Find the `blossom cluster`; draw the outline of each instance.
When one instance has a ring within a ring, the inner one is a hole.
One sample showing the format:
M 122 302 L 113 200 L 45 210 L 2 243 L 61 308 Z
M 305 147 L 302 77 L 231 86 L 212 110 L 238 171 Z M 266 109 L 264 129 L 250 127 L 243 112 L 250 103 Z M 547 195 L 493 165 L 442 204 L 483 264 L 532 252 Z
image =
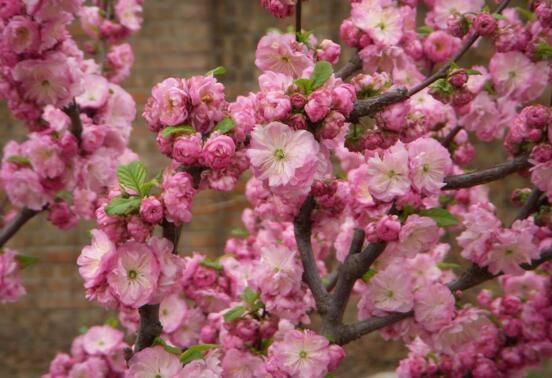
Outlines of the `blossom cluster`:
M 21 281 L 20 272 L 21 266 L 17 260 L 17 256 L 15 251 L 6 248 L 0 255 L 0 304 L 4 304 L 14 302 L 18 300 L 26 294 L 26 290 Z

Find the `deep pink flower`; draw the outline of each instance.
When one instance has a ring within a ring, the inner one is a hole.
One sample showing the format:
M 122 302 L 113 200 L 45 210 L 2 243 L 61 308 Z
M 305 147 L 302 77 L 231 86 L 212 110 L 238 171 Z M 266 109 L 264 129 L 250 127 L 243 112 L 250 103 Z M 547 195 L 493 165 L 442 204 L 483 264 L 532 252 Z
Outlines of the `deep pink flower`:
M 172 148 L 172 158 L 178 162 L 187 165 L 192 165 L 196 163 L 201 156 L 202 150 L 202 143 L 201 134 L 197 133 L 189 136 L 179 136 L 174 142 Z
M 208 167 L 217 170 L 219 170 L 227 167 L 231 162 L 236 149 L 233 139 L 226 135 L 217 134 L 213 134 L 204 144 L 201 156 L 201 162 Z
M 189 222 L 192 216 L 191 212 L 192 200 L 196 192 L 193 186 L 193 179 L 188 173 L 180 172 L 167 177 L 163 180 L 162 188 L 163 188 L 162 198 L 165 208 L 165 215 L 169 221 L 179 224 Z
M 141 203 L 140 210 L 140 215 L 145 222 L 152 224 L 157 224 L 161 222 L 163 218 L 163 206 L 161 202 L 156 198 L 152 196 L 143 199 Z
M 0 304 L 3 304 L 15 302 L 25 295 L 26 291 L 21 282 L 19 267 L 16 259 L 16 255 L 15 251 L 5 248 L 4 253 L 0 254 Z

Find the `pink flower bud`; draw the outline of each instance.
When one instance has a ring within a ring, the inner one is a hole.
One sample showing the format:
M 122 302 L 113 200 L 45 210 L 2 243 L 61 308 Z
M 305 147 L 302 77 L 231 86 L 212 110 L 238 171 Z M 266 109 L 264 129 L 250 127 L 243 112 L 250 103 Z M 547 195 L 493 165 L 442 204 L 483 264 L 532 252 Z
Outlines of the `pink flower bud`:
M 341 53 L 341 49 L 340 45 L 330 40 L 326 39 L 321 42 L 317 51 L 317 55 L 319 60 L 323 60 L 328 62 L 334 65 L 338 63 Z
M 533 148 L 530 155 L 530 159 L 535 161 L 538 163 L 544 163 L 549 161 L 552 160 L 552 146 L 548 144 L 539 144 Z
M 173 145 L 172 150 L 172 158 L 178 162 L 187 165 L 192 165 L 196 163 L 201 156 L 202 150 L 202 144 L 201 135 L 198 133 L 188 136 L 181 136 L 176 139 Z
M 294 114 L 290 116 L 287 120 L 287 124 L 292 128 L 296 130 L 303 130 L 307 128 L 307 122 L 306 117 L 302 114 L 297 113 L 299 114 Z
M 229 136 L 223 135 L 218 135 L 214 134 L 208 139 L 203 148 L 201 159 L 201 163 L 210 168 L 217 170 L 225 168 L 230 164 L 235 153 L 236 147 L 234 141 Z
M 488 36 L 492 34 L 497 28 L 497 22 L 495 18 L 491 15 L 487 13 L 480 13 L 476 18 L 474 22 L 474 27 L 477 32 L 482 36 Z
M 393 241 L 398 239 L 398 235 L 401 228 L 401 223 L 397 216 L 385 216 L 377 223 L 376 228 L 376 233 L 379 239 L 385 241 Z
M 296 109 L 302 109 L 305 105 L 307 101 L 306 97 L 303 94 L 299 93 L 294 93 L 290 98 L 291 103 L 293 108 Z
M 192 280 L 195 286 L 199 288 L 203 288 L 210 287 L 216 283 L 217 279 L 217 273 L 212 269 L 201 266 L 198 266 L 193 275 Z
M 127 230 L 132 238 L 138 242 L 143 243 L 150 235 L 152 231 L 152 226 L 144 222 L 140 217 L 136 216 L 132 216 L 127 224 Z
M 550 118 L 550 114 L 548 108 L 541 105 L 533 105 L 535 106 L 530 106 L 524 109 L 524 111 L 526 118 L 527 126 L 534 128 L 543 128 L 547 126 Z
M 161 202 L 156 198 L 152 196 L 143 199 L 140 208 L 140 215 L 145 222 L 152 224 L 159 224 L 163 219 L 163 206 Z
M 339 133 L 341 129 L 345 123 L 345 117 L 340 113 L 333 111 L 324 119 L 320 133 L 320 137 L 323 139 L 334 139 Z
M 522 303 L 521 304 L 521 299 L 515 296 L 510 295 L 503 297 L 502 302 L 503 310 L 505 314 L 514 316 L 518 314 L 521 309 Z
M 468 75 L 465 70 L 461 69 L 460 69 L 453 71 L 449 76 L 448 80 L 450 84 L 457 88 L 461 88 L 465 85 L 468 80 Z
M 535 142 L 539 142 L 542 138 L 543 134 L 541 130 L 537 129 L 533 129 L 529 130 L 527 137 L 530 141 Z
M 63 230 L 68 230 L 75 226 L 78 220 L 76 215 L 74 213 L 65 202 L 58 202 L 50 205 L 48 209 L 48 220 L 57 227 Z
M 328 370 L 331 371 L 337 369 L 342 361 L 345 357 L 345 352 L 343 348 L 339 346 L 334 344 L 335 345 L 330 345 L 329 349 L 330 361 L 328 365 Z

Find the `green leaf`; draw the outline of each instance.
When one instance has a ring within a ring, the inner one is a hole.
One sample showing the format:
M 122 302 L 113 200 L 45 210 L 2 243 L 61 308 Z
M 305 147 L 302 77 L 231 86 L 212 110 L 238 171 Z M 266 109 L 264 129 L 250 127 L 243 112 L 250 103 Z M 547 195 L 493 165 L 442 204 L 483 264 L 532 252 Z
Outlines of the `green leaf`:
M 530 11 L 524 8 L 520 7 L 517 7 L 515 8 L 519 15 L 521 19 L 525 22 L 529 22 L 534 20 L 535 18 L 535 14 Z
M 483 74 L 479 71 L 474 69 L 466 69 L 465 72 L 469 75 L 481 75 Z
M 215 130 L 223 134 L 227 134 L 228 133 L 236 127 L 236 125 L 233 119 L 229 117 L 226 117 L 216 125 Z
M 183 351 L 179 348 L 170 345 L 165 342 L 162 338 L 158 337 L 156 337 L 153 342 L 152 346 L 161 346 L 169 353 L 170 353 L 177 355 L 181 355 Z
M 223 317 L 224 317 L 225 322 L 231 322 L 239 318 L 246 312 L 246 308 L 244 306 L 240 305 L 239 305 L 228 311 L 224 313 Z
M 174 136 L 183 135 L 190 135 L 195 133 L 196 131 L 192 126 L 188 125 L 182 125 L 180 126 L 174 126 L 163 129 L 162 133 L 162 137 L 164 138 L 168 138 L 174 135 Z
M 444 227 L 456 225 L 459 223 L 457 218 L 450 214 L 446 209 L 438 208 L 429 209 L 420 211 L 419 215 L 432 218 L 436 222 L 439 227 Z
M 438 79 L 431 87 L 432 90 L 436 90 L 441 93 L 448 95 L 450 95 L 454 92 L 454 88 L 452 86 L 447 80 L 443 79 Z
M 194 345 L 190 347 L 185 351 L 181 354 L 180 359 L 181 363 L 185 365 L 190 362 L 199 359 L 203 359 L 205 352 L 210 351 L 208 350 L 219 348 L 220 346 L 216 344 L 197 344 L 199 345 Z
M 200 263 L 200 265 L 217 271 L 222 271 L 223 268 L 219 261 L 210 259 L 208 258 L 204 258 Z
M 82 334 L 86 334 L 84 333 L 88 332 L 88 330 L 89 328 L 85 326 L 81 326 L 79 329 L 79 333 Z
M 320 88 L 329 80 L 333 73 L 333 69 L 332 65 L 328 62 L 324 61 L 319 61 L 315 66 L 313 72 L 311 76 L 312 85 L 311 89 L 314 91 Z
M 422 35 L 422 36 L 426 36 L 430 34 L 434 31 L 434 29 L 426 25 L 425 25 L 418 28 L 418 33 Z
M 312 91 L 313 81 L 309 79 L 299 79 L 294 81 L 294 85 L 295 83 L 301 90 L 305 96 L 309 96 Z
M 460 265 L 454 263 L 440 262 L 441 263 L 437 263 L 437 267 L 441 270 L 444 270 L 457 269 L 461 267 Z
M 412 206 L 408 205 L 406 205 L 402 210 L 399 216 L 400 221 L 403 223 L 405 222 L 409 215 L 414 214 L 416 211 Z
M 506 20 L 508 19 L 504 16 L 498 13 L 493 13 L 492 16 L 497 20 Z
M 377 274 L 377 271 L 373 269 L 369 269 L 362 277 L 362 280 L 365 282 L 367 282 Z
M 142 186 L 146 180 L 146 172 L 145 168 L 141 162 L 137 161 L 134 161 L 127 165 L 119 166 L 117 170 L 117 175 L 119 182 L 120 186 L 126 191 L 131 190 L 135 193 L 143 196 Z
M 25 269 L 25 268 L 34 264 L 38 262 L 40 259 L 39 257 L 24 255 L 16 255 L 15 258 L 20 268 L 21 269 Z
M 226 73 L 226 69 L 222 66 L 219 66 L 207 72 L 206 75 L 208 76 L 212 75 L 213 76 L 221 76 L 225 74 Z
M 119 326 L 119 320 L 115 317 L 109 317 L 105 322 L 104 324 L 113 328 L 117 329 Z
M 487 80 L 484 85 L 484 90 L 490 95 L 496 95 L 496 91 L 494 88 L 493 84 L 491 80 Z
M 124 198 L 119 196 L 112 199 L 111 203 L 105 207 L 105 211 L 107 215 L 114 216 L 121 216 L 130 214 L 139 210 L 141 202 L 141 198 L 137 197 Z
M 17 155 L 12 155 L 7 159 L 8 161 L 21 166 L 31 166 L 31 164 L 30 160 L 23 156 Z
M 231 230 L 231 235 L 238 237 L 246 237 L 250 234 L 245 229 L 241 228 L 236 228 Z
M 298 42 L 302 43 L 308 46 L 310 46 L 309 40 L 313 33 L 309 31 L 300 31 L 296 33 L 296 34 Z
M 536 55 L 539 59 L 544 60 L 551 59 L 552 57 L 552 48 L 549 44 L 544 41 L 540 41 L 537 46 L 535 50 Z
M 246 304 L 250 307 L 254 307 L 253 306 L 259 297 L 259 295 L 250 288 L 248 286 L 244 291 L 242 295 L 242 298 Z

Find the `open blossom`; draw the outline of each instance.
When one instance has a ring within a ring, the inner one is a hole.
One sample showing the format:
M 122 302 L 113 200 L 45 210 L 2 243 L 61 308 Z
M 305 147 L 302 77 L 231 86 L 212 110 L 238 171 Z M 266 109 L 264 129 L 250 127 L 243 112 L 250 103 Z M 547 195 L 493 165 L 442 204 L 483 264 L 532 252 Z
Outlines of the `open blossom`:
M 127 242 L 118 248 L 116 259 L 113 263 L 113 268 L 108 274 L 107 278 L 110 286 L 115 295 L 124 305 L 131 306 L 136 308 L 148 303 L 157 286 L 159 275 L 159 265 L 155 258 L 152 250 L 142 243 L 132 242 Z
M 370 0 L 357 3 L 352 5 L 352 18 L 354 25 L 368 33 L 373 40 L 378 43 L 385 46 L 396 45 L 401 39 L 403 35 L 403 21 L 400 11 L 394 7 L 387 7 L 383 8 L 376 6 L 373 1 Z
M 427 57 L 432 61 L 436 63 L 440 63 L 449 60 L 460 46 L 460 39 L 453 37 L 449 33 L 442 31 L 435 31 L 428 36 L 424 41 L 424 51 Z
M 292 15 L 296 4 L 296 0 L 261 0 L 261 5 L 267 10 L 275 17 L 280 18 L 284 18 Z
M 26 168 L 11 172 L 5 172 L 3 169 L 1 176 L 3 186 L 10 201 L 15 206 L 21 208 L 25 207 L 30 209 L 39 211 L 46 205 L 50 198 L 41 186 L 39 176 L 31 169 Z
M 451 355 L 460 351 L 462 347 L 473 340 L 478 340 L 482 327 L 489 323 L 487 316 L 480 310 L 470 308 L 461 311 L 454 320 L 439 330 L 437 334 L 432 335 L 431 344 L 436 351 L 445 353 Z
M 221 364 L 223 371 L 223 378 L 268 378 L 272 376 L 267 371 L 263 359 L 250 353 L 241 351 L 237 349 L 229 349 L 225 354 Z
M 433 12 L 433 20 L 438 27 L 446 30 L 448 20 L 451 16 L 462 15 L 468 13 L 478 13 L 485 4 L 484 0 L 471 0 L 467 1 L 463 0 L 434 0 L 433 5 L 434 5 Z
M 16 253 L 12 250 L 7 249 L 2 253 L 0 253 L 0 304 L 15 302 L 24 295 L 27 293 L 21 282 L 21 279 L 19 275 L 19 267 L 16 258 Z
M 133 32 L 134 32 L 140 29 L 142 21 L 142 0 L 118 0 L 115 9 L 115 13 L 120 23 L 128 29 Z
M 83 336 L 83 347 L 86 352 L 91 355 L 108 355 L 114 352 L 117 347 L 123 342 L 123 333 L 109 326 L 93 326 Z
M 438 331 L 442 327 L 448 324 L 453 319 L 455 308 L 455 302 L 454 297 L 449 289 L 445 286 L 438 283 L 424 286 L 415 293 L 414 308 L 415 318 L 427 331 L 432 332 Z
M 165 298 L 160 304 L 159 315 L 161 324 L 165 333 L 170 333 L 176 330 L 182 323 L 184 319 L 186 313 L 188 309 L 185 301 L 176 294 L 174 294 Z
M 405 195 L 410 188 L 409 172 L 408 167 L 408 152 L 402 143 L 399 142 L 383 153 L 383 157 L 375 156 L 369 159 L 366 164 L 366 168 L 369 175 L 368 183 L 368 187 L 373 196 L 382 201 L 392 201 L 395 197 Z
M 108 82 L 103 76 L 91 74 L 92 75 L 85 75 L 83 83 L 85 90 L 81 95 L 76 98 L 79 105 L 85 108 L 99 108 L 105 104 L 108 98 L 109 91 L 109 87 Z
M 416 256 L 416 254 L 426 252 L 434 246 L 435 246 L 439 239 L 439 229 L 435 221 L 428 217 L 423 217 L 416 215 L 410 215 L 407 219 L 405 223 L 401 228 L 399 234 L 399 241 L 390 244 L 389 249 L 395 253 L 410 258 Z
M 530 263 L 532 258 L 537 258 L 539 255 L 538 247 L 533 241 L 533 233 L 529 232 L 522 232 L 510 230 L 503 230 L 498 236 L 497 240 L 489 251 L 489 271 L 494 274 L 502 272 L 508 274 L 523 274 L 524 270 L 519 265 L 523 263 Z
M 261 38 L 257 46 L 255 63 L 258 68 L 263 71 L 271 71 L 284 74 L 294 78 L 299 78 L 304 70 L 314 65 L 312 58 L 305 52 L 305 47 L 295 41 L 295 34 L 281 34 L 272 32 Z
M 414 302 L 414 297 L 412 283 L 412 278 L 408 273 L 404 271 L 403 267 L 397 264 L 392 264 L 384 270 L 377 273 L 368 283 L 366 291 L 363 295 L 369 297 L 375 309 L 383 311 L 398 312 L 408 312 L 413 308 Z M 396 278 L 401 276 L 401 280 Z
M 328 341 L 325 337 L 318 335 L 310 330 L 301 331 L 293 329 L 285 332 L 282 339 L 274 342 L 270 347 L 268 351 L 269 357 L 268 365 L 270 371 L 281 372 L 290 376 L 295 377 L 323 378 L 328 372 L 331 359 L 329 351 L 330 346 Z
M 316 162 L 317 155 L 319 151 L 319 146 L 312 134 L 304 130 L 294 131 L 284 124 L 278 122 L 274 122 L 264 126 L 258 126 L 252 133 L 251 147 L 247 151 L 247 155 L 250 159 L 253 170 L 257 178 L 261 180 L 268 180 L 269 187 L 292 184 L 294 180 L 300 181 L 305 177 L 296 177 L 300 173 L 303 175 L 313 175 L 311 171 Z
M 31 52 L 38 47 L 39 37 L 39 32 L 38 25 L 31 20 L 31 18 L 24 16 L 14 16 L 4 28 L 2 32 L 3 41 L 7 48 L 18 54 L 26 52 Z
M 457 239 L 460 246 L 464 249 L 460 255 L 465 258 L 470 260 L 481 266 L 486 266 L 488 263 L 488 256 L 489 244 L 495 233 L 499 231 L 501 223 L 496 217 L 494 213 L 484 206 L 478 205 L 472 205 L 464 216 L 463 223 L 466 230 L 459 235 Z
M 183 80 L 174 78 L 168 78 L 155 86 L 152 90 L 152 94 L 150 103 L 144 111 L 144 116 L 148 122 L 153 123 L 157 121 L 166 126 L 175 126 L 185 121 L 188 117 L 188 105 L 190 100 Z
M 229 165 L 236 149 L 233 139 L 226 135 L 214 134 L 204 143 L 201 159 L 202 163 L 208 167 L 214 169 L 223 169 Z
M 195 360 L 187 364 L 182 371 L 182 377 L 215 378 L 221 377 L 223 372 L 220 365 L 220 361 L 216 353 L 208 353 L 205 359 L 201 359 Z
M 199 132 L 206 133 L 212 130 L 215 124 L 223 119 L 224 115 L 224 108 L 226 104 L 223 84 L 219 83 L 213 76 L 194 76 L 187 80 L 187 86 L 192 108 L 190 114 L 191 125 Z
M 297 253 L 283 246 L 273 245 L 275 246 L 266 247 L 261 250 L 261 258 L 256 269 L 253 272 L 253 279 L 263 294 L 284 296 L 301 286 L 301 279 L 303 271 L 302 267 L 297 258 Z
M 186 377 L 183 371 L 182 365 L 177 355 L 165 351 L 163 347 L 159 346 L 147 348 L 133 355 L 129 362 L 129 369 L 126 376 L 129 378 L 161 377 L 166 378 L 182 378 Z
M 444 178 L 449 173 L 452 168 L 452 161 L 449 153 L 447 149 L 434 139 L 430 138 L 421 138 L 407 145 L 409 155 L 410 167 L 410 175 L 414 187 L 418 190 L 427 194 L 437 194 L 444 185 Z

